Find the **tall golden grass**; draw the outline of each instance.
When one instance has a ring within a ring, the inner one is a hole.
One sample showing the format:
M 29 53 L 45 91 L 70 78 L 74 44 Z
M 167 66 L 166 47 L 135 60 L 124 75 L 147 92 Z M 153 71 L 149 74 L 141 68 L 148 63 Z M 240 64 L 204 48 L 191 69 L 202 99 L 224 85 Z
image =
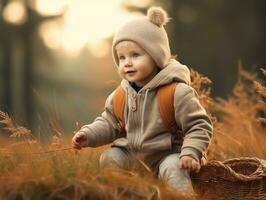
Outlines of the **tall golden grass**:
M 145 168 L 128 171 L 120 169 L 109 168 L 99 169 L 98 160 L 101 153 L 108 145 L 96 149 L 88 148 L 79 151 L 73 150 L 70 146 L 70 137 L 64 136 L 58 130 L 52 140 L 51 144 L 45 145 L 40 144 L 31 132 L 31 131 L 21 126 L 17 126 L 10 116 L 5 113 L 0 111 L 0 122 L 4 127 L 2 131 L 8 133 L 10 137 L 3 142 L 4 138 L 1 139 L 0 158 L 0 199 L 112 199 L 186 199 L 165 186 L 164 183 L 155 178 L 154 174 Z M 265 105 L 266 89 L 256 75 L 240 69 L 237 83 L 234 87 L 231 96 L 227 99 L 218 98 L 214 99 L 210 97 L 211 91 L 211 82 L 208 78 L 201 75 L 195 71 L 191 71 L 192 77 L 192 85 L 197 91 L 201 102 L 209 114 L 213 122 L 214 128 L 214 136 L 208 150 L 209 159 L 223 160 L 228 158 L 246 156 L 253 156 L 266 159 L 266 148 L 265 117 L 266 109 Z M 262 69 L 262 73 L 266 76 L 266 71 Z
M 266 88 L 262 85 L 261 81 L 257 80 L 257 75 L 248 72 L 240 68 L 239 73 L 239 77 L 237 82 L 233 89 L 232 94 L 228 99 L 217 98 L 212 108 L 212 113 L 214 113 L 217 118 L 215 122 L 214 137 L 213 141 L 210 146 L 210 154 L 211 158 L 222 160 L 233 157 L 250 156 L 258 157 L 266 159 L 266 147 L 265 143 L 266 141 L 265 122 L 266 106 L 265 102 L 266 96 Z M 266 76 L 265 70 L 261 69 L 262 73 Z

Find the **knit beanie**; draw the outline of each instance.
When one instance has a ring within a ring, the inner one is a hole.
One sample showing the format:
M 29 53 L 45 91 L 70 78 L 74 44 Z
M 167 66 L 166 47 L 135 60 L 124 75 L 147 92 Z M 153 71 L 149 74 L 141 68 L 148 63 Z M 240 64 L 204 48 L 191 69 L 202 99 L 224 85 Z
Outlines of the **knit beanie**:
M 166 11 L 159 7 L 150 7 L 147 12 L 147 16 L 142 16 L 132 20 L 124 24 L 119 28 L 115 34 L 113 39 L 112 50 L 114 60 L 117 66 L 119 65 L 116 50 L 115 48 L 118 43 L 122 41 L 132 41 L 136 43 L 146 51 L 153 59 L 159 68 L 164 68 L 170 59 L 171 55 L 168 38 L 167 34 L 164 27 L 169 20 Z

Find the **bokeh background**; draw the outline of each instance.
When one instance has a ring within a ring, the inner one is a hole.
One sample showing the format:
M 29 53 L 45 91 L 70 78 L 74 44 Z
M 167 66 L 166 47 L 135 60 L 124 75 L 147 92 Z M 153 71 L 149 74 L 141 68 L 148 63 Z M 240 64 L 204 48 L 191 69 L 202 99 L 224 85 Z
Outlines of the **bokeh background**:
M 239 66 L 253 72 L 259 72 L 259 68 L 265 67 L 266 63 L 266 11 L 266 0 L 199 0 L 167 0 L 163 1 L 153 0 L 0 0 L 0 110 L 9 113 L 17 123 L 28 127 L 40 140 L 44 140 L 58 130 L 70 134 L 80 126 L 86 123 L 90 123 L 103 110 L 106 97 L 120 82 L 111 54 L 111 44 L 114 31 L 122 23 L 137 15 L 144 14 L 149 6 L 161 6 L 168 12 L 171 19 L 166 28 L 168 32 L 172 53 L 177 55 L 178 60 L 212 80 L 212 97 L 229 97 L 233 86 L 237 81 Z

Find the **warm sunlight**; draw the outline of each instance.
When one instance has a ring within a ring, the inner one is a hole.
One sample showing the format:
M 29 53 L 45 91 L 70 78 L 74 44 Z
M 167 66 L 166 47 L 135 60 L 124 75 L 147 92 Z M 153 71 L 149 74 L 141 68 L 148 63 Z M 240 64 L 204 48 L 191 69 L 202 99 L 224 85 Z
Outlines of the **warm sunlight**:
M 44 41 L 44 42 L 49 48 L 56 49 L 60 48 L 60 34 L 61 36 L 60 26 L 58 22 L 53 22 L 53 21 L 51 22 L 46 22 L 42 23 L 40 27 L 39 28 L 39 32 L 41 36 Z
M 105 40 L 98 40 L 100 41 L 92 42 L 88 42 L 87 45 L 89 46 L 87 46 L 91 51 L 91 52 L 95 57 L 99 57 L 100 58 L 106 56 L 110 51 L 109 45 L 107 41 Z
M 24 4 L 18 1 L 12 1 L 4 8 L 3 13 L 3 18 L 8 22 L 17 25 L 23 24 L 26 20 L 27 19 L 27 15 L 26 10 Z
M 35 8 L 40 14 L 45 15 L 57 15 L 62 13 L 67 6 L 69 1 L 69 0 L 35 0 L 34 5 Z
M 111 37 L 118 25 L 132 17 L 134 14 L 125 11 L 122 7 L 123 0 L 111 0 L 107 1 L 101 0 L 95 1 L 87 0 L 63 1 L 56 7 L 52 8 L 50 1 L 42 4 L 43 0 L 38 0 L 36 5 L 43 5 L 35 7 L 43 14 L 54 13 L 52 14 L 59 13 L 65 8 L 65 12 L 63 16 L 63 20 L 61 19 L 46 22 L 41 25 L 39 29 L 39 32 L 45 43 L 49 47 L 55 49 L 62 49 L 71 54 L 72 55 L 77 55 L 83 48 L 87 48 L 92 52 L 101 47 L 107 50 L 106 44 L 103 40 Z M 104 56 L 109 52 L 103 49 L 98 56 Z M 145 5 L 149 1 L 143 1 Z

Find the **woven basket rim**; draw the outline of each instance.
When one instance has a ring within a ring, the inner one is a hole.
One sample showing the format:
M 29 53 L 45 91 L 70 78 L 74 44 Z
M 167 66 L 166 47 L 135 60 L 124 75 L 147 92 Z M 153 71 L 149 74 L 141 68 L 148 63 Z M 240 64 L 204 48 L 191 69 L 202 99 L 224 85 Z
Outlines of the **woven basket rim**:
M 238 181 L 243 182 L 251 181 L 260 180 L 266 179 L 266 161 L 262 159 L 255 157 L 240 157 L 238 158 L 233 158 L 223 161 L 212 160 L 207 162 L 202 168 L 198 175 L 196 174 L 193 175 L 193 179 L 201 179 L 206 181 L 215 180 L 221 180 L 234 182 Z M 247 166 L 250 165 L 253 165 L 258 168 L 255 171 L 248 175 L 239 173 L 235 171 L 232 167 L 233 165 L 236 166 L 239 164 L 244 165 L 246 162 Z

